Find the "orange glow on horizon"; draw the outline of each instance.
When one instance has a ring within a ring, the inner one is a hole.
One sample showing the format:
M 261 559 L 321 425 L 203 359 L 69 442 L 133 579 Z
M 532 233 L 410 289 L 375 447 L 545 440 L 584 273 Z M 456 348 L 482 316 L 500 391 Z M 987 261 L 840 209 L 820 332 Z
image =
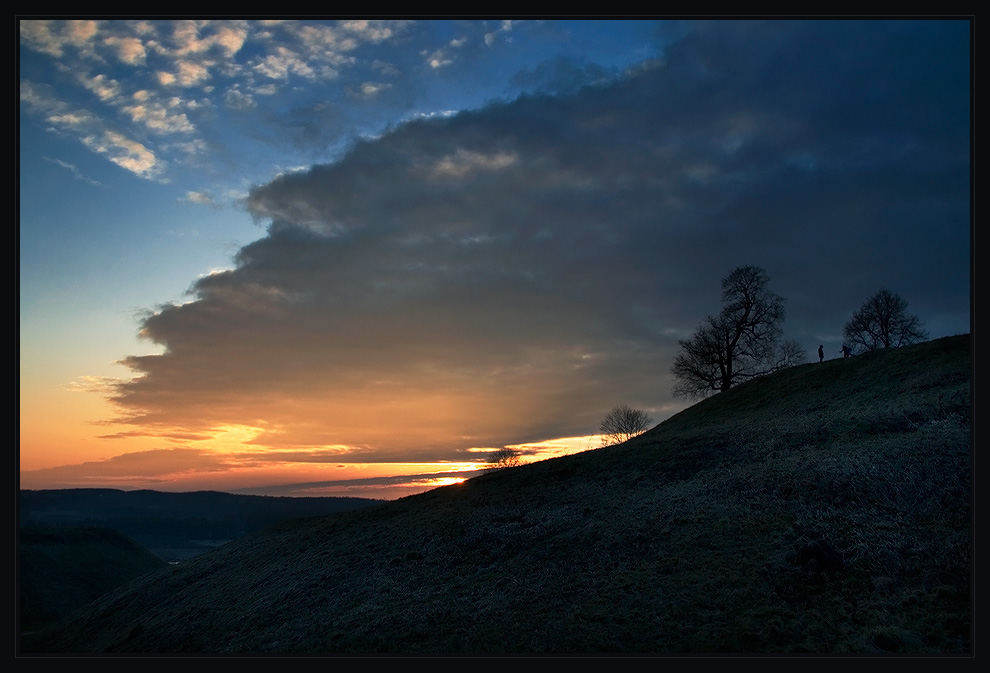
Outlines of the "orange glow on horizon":
M 468 460 L 399 462 L 379 453 L 377 461 L 362 448 L 339 445 L 268 445 L 266 440 L 283 439 L 279 428 L 250 424 L 221 425 L 207 431 L 191 433 L 178 428 L 139 428 L 100 420 L 114 417 L 116 411 L 107 399 L 69 387 L 33 386 L 22 381 L 20 402 L 19 487 L 24 489 L 115 488 L 126 490 L 145 489 L 175 492 L 204 490 L 297 496 L 343 496 L 393 499 L 447 485 L 461 483 L 486 469 L 489 453 L 502 447 L 474 447 L 461 450 L 460 455 Z M 520 454 L 521 465 L 599 447 L 597 436 L 591 435 L 509 445 Z M 426 434 L 425 424 L 415 430 Z
M 26 489 L 101 488 L 146 489 L 176 492 L 206 490 L 276 495 L 362 497 L 393 499 L 443 486 L 462 483 L 488 467 L 486 460 L 451 462 L 349 462 L 346 455 L 318 457 L 319 452 L 294 452 L 268 451 L 255 446 L 241 447 L 240 451 L 228 444 L 221 449 L 200 447 L 192 444 L 180 448 L 141 450 L 104 459 L 41 469 L 22 469 L 20 487 Z M 588 438 L 564 438 L 558 440 L 513 446 L 520 451 L 523 464 L 578 452 L 589 446 Z M 300 453 L 313 456 L 313 460 L 299 460 Z M 228 431 L 231 436 L 245 431 L 241 429 Z

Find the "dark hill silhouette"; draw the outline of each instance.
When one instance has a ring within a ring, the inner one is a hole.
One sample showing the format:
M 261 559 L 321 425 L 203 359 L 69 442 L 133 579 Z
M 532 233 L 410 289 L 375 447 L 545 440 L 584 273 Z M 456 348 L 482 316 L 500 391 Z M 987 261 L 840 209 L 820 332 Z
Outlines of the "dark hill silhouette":
M 802 365 L 750 382 L 700 402 L 625 444 L 490 473 L 465 482 L 364 509 L 286 523 L 246 536 L 177 566 L 135 579 L 42 634 L 21 638 L 22 653 L 649 653 L 968 653 L 971 643 L 971 380 L 968 335 L 850 358 Z
M 236 538 L 289 519 L 322 515 L 365 507 L 383 501 L 360 498 L 336 497 L 307 497 L 303 498 L 242 495 L 211 491 L 176 493 L 149 490 L 89 489 L 57 489 L 53 490 L 20 490 L 18 503 L 21 526 L 93 526 L 110 528 L 130 537 L 166 561 L 181 561 Z
M 167 563 L 119 532 L 107 528 L 81 527 L 38 528 L 22 527 L 19 532 L 19 584 L 18 601 L 21 630 L 29 631 L 55 622 L 111 590 L 139 576 L 165 567 Z

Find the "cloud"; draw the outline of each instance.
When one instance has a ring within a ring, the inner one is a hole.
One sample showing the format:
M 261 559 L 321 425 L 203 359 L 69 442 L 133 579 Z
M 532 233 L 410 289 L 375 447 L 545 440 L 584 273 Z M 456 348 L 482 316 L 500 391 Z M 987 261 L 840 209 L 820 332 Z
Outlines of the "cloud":
M 22 90 L 22 99 L 32 111 L 47 113 L 47 121 L 105 157 L 143 177 L 162 178 L 169 163 L 188 166 L 187 155 L 168 157 L 170 146 L 157 143 L 150 135 L 196 134 L 199 140 L 219 148 L 231 129 L 218 127 L 217 112 L 223 102 L 228 109 L 249 110 L 258 107 L 258 96 L 269 96 L 268 109 L 260 115 L 279 119 L 281 102 L 275 99 L 276 85 L 299 76 L 311 84 L 337 79 L 341 69 L 353 67 L 357 61 L 349 52 L 390 39 L 404 30 L 407 22 L 350 21 L 316 24 L 301 22 L 274 23 L 239 21 L 65 21 L 27 20 L 19 22 L 22 50 L 49 56 L 42 67 L 22 68 Z M 394 85 L 369 81 L 363 72 L 347 89 L 366 99 L 380 94 Z M 105 138 L 127 138 L 144 146 L 144 157 L 108 151 Z M 48 79 L 53 71 L 60 86 L 56 95 L 31 82 L 31 76 Z M 58 78 L 64 75 L 76 86 L 62 86 Z M 258 26 L 278 33 L 278 42 Z M 151 156 L 158 157 L 152 169 L 147 160 Z M 267 141 L 268 130 L 256 132 Z M 258 76 L 277 81 L 255 82 Z M 292 95 L 308 96 L 296 89 Z M 382 67 L 391 75 L 398 71 Z M 276 123 L 270 132 L 280 132 Z
M 454 153 L 441 158 L 433 164 L 432 173 L 441 179 L 452 177 L 460 178 L 474 171 L 496 171 L 508 168 L 518 160 L 518 156 L 514 153 L 500 152 L 485 154 L 458 148 Z
M 120 86 L 118 82 L 102 74 L 89 78 L 85 77 L 81 77 L 82 85 L 97 95 L 102 101 L 112 100 L 120 96 Z
M 237 493 L 283 497 L 317 497 L 333 495 L 339 497 L 361 497 L 377 499 L 393 499 L 425 490 L 460 482 L 480 474 L 482 470 L 439 472 L 394 476 L 293 483 L 240 489 Z
M 20 20 L 19 25 L 20 38 L 34 49 L 52 56 L 61 57 L 67 48 L 72 48 L 82 50 L 89 48 L 98 28 L 99 22 L 91 20 Z
M 64 102 L 51 96 L 44 87 L 37 87 L 28 82 L 21 82 L 20 99 L 31 108 L 42 113 L 46 121 L 56 130 L 73 136 L 94 152 L 104 155 L 112 162 L 143 178 L 156 179 L 164 169 L 164 163 L 148 147 L 122 133 L 108 128 L 102 119 L 82 109 L 73 108 Z
M 500 33 L 507 33 L 511 31 L 513 26 L 513 21 L 509 20 L 503 20 L 497 29 L 487 33 L 484 36 L 485 45 L 492 46 Z
M 182 57 L 207 53 L 218 49 L 224 57 L 231 57 L 240 50 L 247 36 L 247 29 L 245 23 L 240 21 L 230 22 L 223 22 L 196 20 L 186 20 L 173 22 L 169 42 L 174 46 L 169 50 L 173 55 Z M 166 47 L 159 47 L 164 51 Z
M 596 64 L 578 64 L 561 57 L 548 62 L 542 62 L 531 70 L 519 73 L 513 79 L 513 83 L 523 90 L 557 94 L 571 94 L 584 86 L 593 85 L 603 85 L 617 77 L 620 73 L 611 71 Z
M 355 65 L 359 61 L 352 53 L 367 45 L 375 45 L 391 39 L 402 33 L 410 23 L 406 21 L 352 20 L 328 24 L 319 24 L 299 22 L 274 23 L 269 26 L 272 40 L 278 35 L 280 39 L 287 39 L 288 46 L 281 44 L 271 47 L 271 53 L 252 64 L 255 71 L 271 79 L 286 79 L 292 74 L 311 80 L 317 79 L 328 80 L 338 77 L 341 69 Z
M 439 49 L 430 52 L 423 52 L 423 55 L 427 63 L 431 68 L 436 69 L 442 68 L 451 64 L 454 62 L 445 50 Z
M 28 20 L 20 22 L 23 85 L 49 81 L 64 108 L 58 118 L 60 130 L 89 146 L 106 130 L 140 143 L 158 159 L 155 179 L 182 180 L 240 165 L 256 181 L 265 177 L 262 167 L 279 161 L 264 157 L 274 149 L 295 152 L 292 162 L 322 160 L 341 154 L 353 138 L 381 133 L 401 118 L 467 104 L 464 99 L 483 100 L 504 81 L 507 92 L 528 85 L 526 80 L 511 82 L 512 61 L 532 58 L 525 50 L 503 49 L 497 54 L 480 48 L 482 31 L 496 30 L 505 35 L 506 26 L 484 22 L 418 24 L 410 21 L 296 21 L 120 20 L 87 22 Z M 172 134 L 184 134 L 213 148 L 209 158 L 176 152 Z M 330 109 L 330 118 L 300 118 L 299 111 Z M 89 127 L 70 130 L 73 120 L 88 119 Z M 421 65 L 427 56 L 439 70 Z M 482 67 L 486 72 L 483 82 L 475 81 Z
M 137 378 L 118 384 L 114 398 L 126 422 L 146 432 L 207 432 L 227 424 L 255 428 L 250 444 L 284 450 L 345 446 L 349 461 L 452 460 L 471 449 L 593 433 L 603 413 L 619 402 L 653 410 L 672 410 L 668 370 L 678 342 L 718 305 L 720 279 L 735 266 L 754 263 L 768 268 L 774 290 L 791 299 L 785 330 L 797 335 L 839 333 L 843 319 L 879 286 L 897 287 L 919 311 L 936 321 L 968 307 L 969 140 L 968 27 L 947 22 L 702 22 L 667 49 L 662 63 L 568 95 L 534 95 L 453 116 L 416 120 L 356 146 L 336 163 L 282 176 L 252 190 L 247 202 L 254 217 L 269 222 L 266 236 L 238 251 L 235 268 L 196 280 L 187 303 L 161 307 L 142 323 L 142 336 L 165 348 L 161 354 L 125 358 Z
M 116 49 L 119 60 L 129 65 L 144 65 L 146 58 L 146 50 L 142 41 L 136 37 L 109 37 L 104 40 L 104 43 Z
M 101 183 L 82 174 L 76 166 L 64 161 L 47 157 L 41 157 L 45 160 L 60 166 L 68 170 L 77 178 L 95 186 L 101 186 Z
M 306 481 L 300 479 L 312 478 L 313 466 L 306 456 L 280 454 L 263 457 L 247 453 L 235 454 L 195 449 L 155 449 L 123 454 L 108 460 L 20 472 L 20 485 L 22 489 L 119 487 L 124 489 L 141 488 L 188 491 L 216 490 L 221 482 L 225 491 L 257 495 L 303 497 L 335 496 L 393 499 L 443 485 L 460 482 L 480 472 L 463 465 L 461 469 L 425 471 L 397 476 L 372 476 Z M 331 474 L 362 474 L 360 466 L 338 464 L 327 458 L 320 467 Z M 391 468 L 401 470 L 406 466 L 398 465 Z M 430 466 L 416 466 L 422 470 Z
M 34 484 L 43 484 L 42 488 L 112 487 L 115 482 L 128 489 L 139 485 L 149 488 L 160 488 L 193 470 L 204 475 L 203 481 L 207 483 L 218 474 L 225 474 L 237 468 L 240 464 L 237 458 L 206 450 L 177 448 L 173 449 L 163 449 L 126 453 L 107 460 L 35 470 L 28 470 L 20 472 L 22 488 L 39 488 Z
M 291 73 L 309 79 L 315 78 L 318 74 L 302 57 L 286 47 L 279 46 L 274 48 L 274 53 L 269 54 L 254 66 L 255 71 L 271 79 L 287 79 Z M 337 74 L 333 72 L 329 76 L 333 77 Z M 324 70 L 323 75 L 329 74 Z
M 232 109 L 241 109 L 241 110 L 253 108 L 257 105 L 252 95 L 243 92 L 236 87 L 232 87 L 224 93 L 224 101 L 226 106 Z
M 372 62 L 371 67 L 383 75 L 393 77 L 399 76 L 401 72 L 394 64 L 376 59 Z
M 192 132 L 194 128 L 185 113 L 176 113 L 161 104 L 152 105 L 134 105 L 121 108 L 133 121 L 141 123 L 150 130 L 161 133 L 174 133 L 178 132 L 187 133 Z
M 139 142 L 132 140 L 117 132 L 106 130 L 99 134 L 84 136 L 81 141 L 91 149 L 101 154 L 107 155 L 110 161 L 131 172 L 141 177 L 148 178 L 154 178 L 161 174 L 165 168 L 152 151 Z
M 219 208 L 219 204 L 211 194 L 203 192 L 189 191 L 181 200 L 188 203 L 199 205 L 205 205 L 214 208 Z
M 372 82 L 364 82 L 355 90 L 351 90 L 356 97 L 363 98 L 374 98 L 391 88 L 392 84 L 386 83 Z
M 210 78 L 210 73 L 208 68 L 202 64 L 189 61 L 180 61 L 176 63 L 177 72 L 173 81 L 183 87 L 192 87 Z

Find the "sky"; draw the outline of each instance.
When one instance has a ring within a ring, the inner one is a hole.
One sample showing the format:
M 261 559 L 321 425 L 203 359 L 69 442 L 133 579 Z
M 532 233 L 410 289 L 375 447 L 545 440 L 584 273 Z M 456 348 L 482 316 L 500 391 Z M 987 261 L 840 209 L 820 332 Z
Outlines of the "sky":
M 670 368 L 679 346 L 720 303 L 720 280 L 737 266 L 760 265 L 786 303 L 784 334 L 815 356 L 840 357 L 842 325 L 882 287 L 902 295 L 933 338 L 970 332 L 972 299 L 971 130 L 971 23 L 964 19 L 888 20 L 56 20 L 19 20 L 19 472 L 21 488 L 108 488 L 397 498 L 474 475 L 494 448 L 514 447 L 529 461 L 598 447 L 598 422 L 616 404 L 644 409 L 657 424 L 692 403 L 673 396 Z

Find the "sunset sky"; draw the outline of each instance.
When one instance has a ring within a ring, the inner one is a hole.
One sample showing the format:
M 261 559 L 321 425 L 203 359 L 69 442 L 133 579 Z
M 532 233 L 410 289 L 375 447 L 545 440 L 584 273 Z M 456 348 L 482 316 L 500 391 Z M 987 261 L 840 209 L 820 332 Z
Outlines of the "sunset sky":
M 738 265 L 761 265 L 788 306 L 784 330 L 814 357 L 821 343 L 829 359 L 840 355 L 842 325 L 868 297 L 883 287 L 902 295 L 933 337 L 969 333 L 971 321 L 971 24 L 968 20 L 720 21 L 314 21 L 20 20 L 19 208 L 20 474 L 22 488 L 108 487 L 396 498 L 472 473 L 494 447 L 518 446 L 529 460 L 595 447 L 598 422 L 617 403 L 644 409 L 659 423 L 688 404 L 672 397 L 669 369 L 679 342 L 719 307 L 720 279 Z

